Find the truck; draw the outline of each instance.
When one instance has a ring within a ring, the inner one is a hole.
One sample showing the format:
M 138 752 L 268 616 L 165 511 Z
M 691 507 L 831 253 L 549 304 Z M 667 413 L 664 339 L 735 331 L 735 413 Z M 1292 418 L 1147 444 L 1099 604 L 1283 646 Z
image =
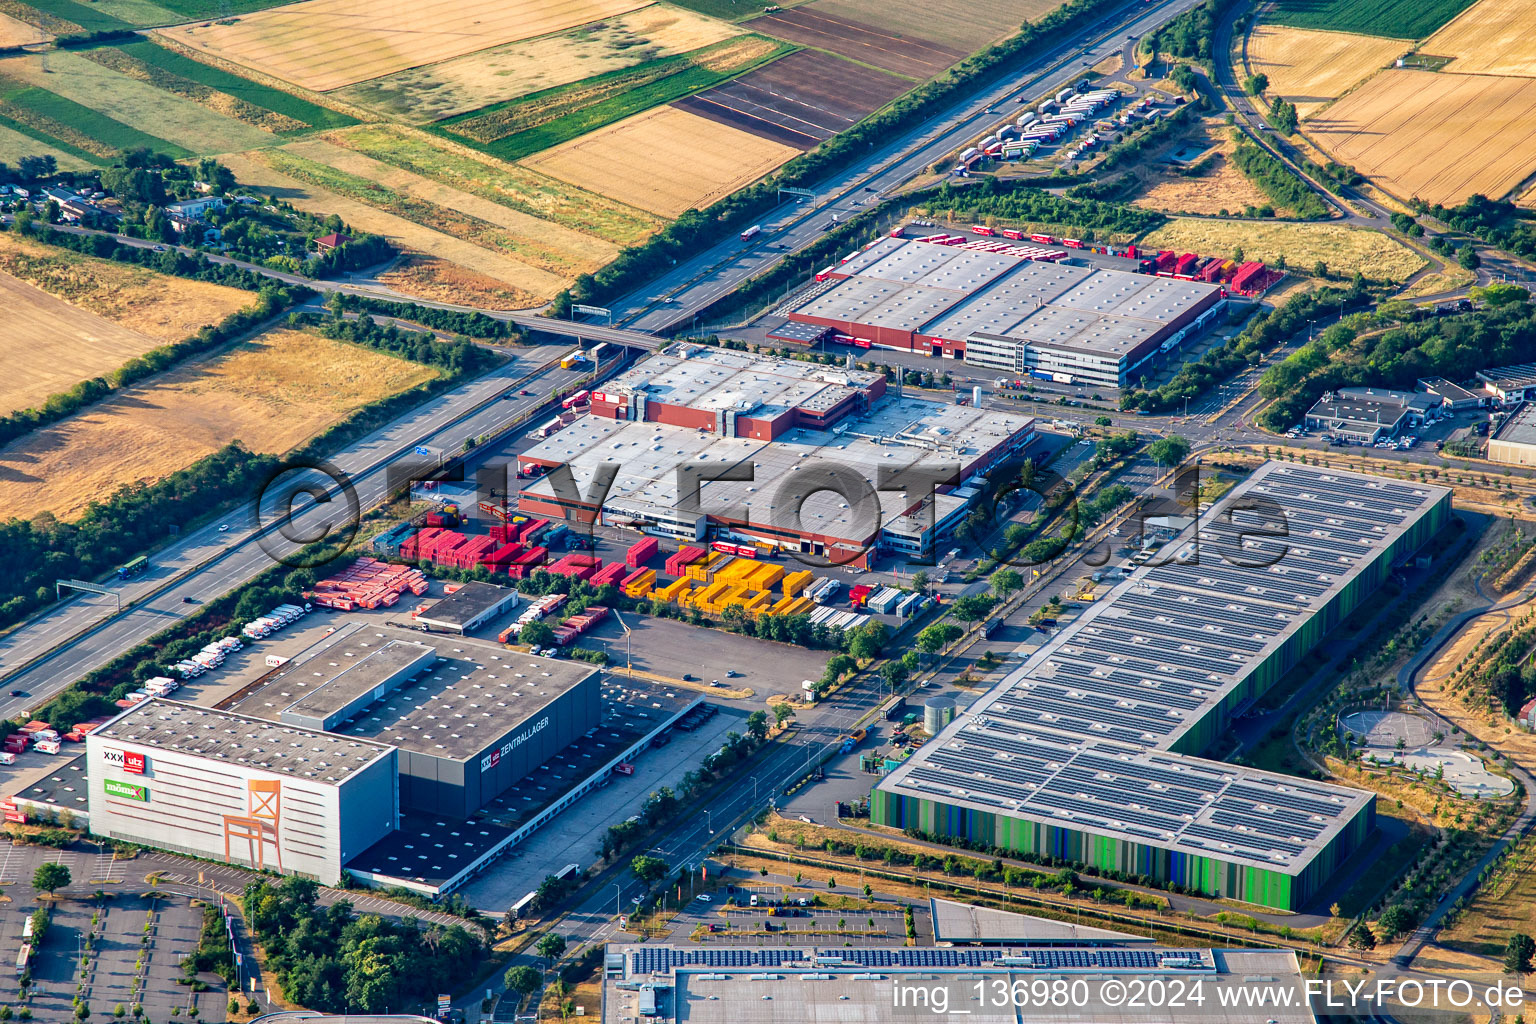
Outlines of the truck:
M 1001 230 L 1001 235 L 1006 238 L 1017 241 L 1022 240 L 1026 237 L 1022 230 L 1010 228 L 1005 228 Z
M 975 234 L 985 236 L 993 236 L 997 233 L 994 228 L 986 225 L 973 225 L 971 231 Z
M 117 572 L 118 579 L 126 579 L 141 574 L 147 570 L 149 563 L 146 556 L 139 556 L 118 567 Z
M 1072 374 L 1061 372 L 1052 372 L 1049 377 L 1054 383 L 1073 384 L 1075 379 Z
M 743 242 L 747 242 L 758 236 L 761 232 L 761 225 L 754 225 L 741 232 L 740 239 Z
M 1031 234 L 1029 237 L 1031 241 L 1039 243 L 1052 244 L 1056 241 L 1054 236 L 1046 234 Z

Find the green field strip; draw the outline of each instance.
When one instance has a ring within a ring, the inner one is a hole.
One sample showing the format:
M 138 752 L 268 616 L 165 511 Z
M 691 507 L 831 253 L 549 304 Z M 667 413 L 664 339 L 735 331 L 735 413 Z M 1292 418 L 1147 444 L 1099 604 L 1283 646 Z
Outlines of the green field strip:
M 0 160 L 13 163 L 23 156 L 32 155 L 39 156 L 54 155 L 61 169 L 73 169 L 65 160 L 76 162 L 80 165 L 77 169 L 105 166 L 106 161 L 66 142 L 52 137 L 43 132 L 0 115 Z M 24 140 L 29 140 L 38 144 L 29 147 Z
M 697 13 L 727 21 L 736 22 L 764 14 L 764 5 L 762 0 L 669 0 L 674 6 L 681 7 Z M 781 3 L 781 7 L 786 10 L 799 5 L 798 3 Z
M 147 39 L 121 45 L 116 48 L 143 62 L 175 75 L 236 97 L 261 108 L 298 120 L 318 129 L 347 127 L 358 123 L 354 118 L 277 89 L 200 62 L 165 48 Z
M 66 51 L 50 55 L 48 83 L 57 94 L 127 125 L 154 125 L 161 138 L 189 153 L 206 154 L 241 151 L 273 144 L 275 135 L 98 64 L 78 52 Z
M 1428 37 L 1471 5 L 1476 0 L 1278 0 L 1272 10 L 1265 13 L 1262 19 L 1267 23 L 1289 27 L 1333 31 L 1416 40 Z
M 678 62 L 683 70 L 572 111 L 543 124 L 521 130 L 491 142 L 485 142 L 451 131 L 453 125 L 528 102 L 545 99 L 552 95 L 642 71 L 654 65 L 625 69 L 475 111 L 428 126 L 427 130 L 509 161 L 529 156 L 649 109 L 713 87 L 775 60 L 799 48 L 791 44 L 784 44 L 759 59 L 726 71 L 714 71 L 692 64 L 686 56 L 664 58 L 656 64 Z
M 1 100 L 66 125 L 109 148 L 119 151 L 143 147 L 180 159 L 191 157 L 193 153 L 167 140 L 147 133 L 51 91 L 33 86 L 24 86 L 1 94 Z
M 85 32 L 90 32 L 131 29 L 136 26 L 132 23 L 115 17 L 99 9 L 95 5 L 78 3 L 73 0 L 26 0 L 27 5 L 45 13 L 78 24 Z
M 160 5 L 178 14 L 186 21 L 211 20 L 247 14 L 294 2 L 294 0 L 161 0 Z

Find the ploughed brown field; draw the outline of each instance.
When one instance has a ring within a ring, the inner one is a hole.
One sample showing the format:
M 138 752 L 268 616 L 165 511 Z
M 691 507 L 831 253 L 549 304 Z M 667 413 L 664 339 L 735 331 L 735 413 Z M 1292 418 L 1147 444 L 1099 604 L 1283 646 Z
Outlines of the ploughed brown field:
M 865 63 L 914 78 L 923 79 L 935 76 L 965 56 L 965 51 L 919 38 L 903 38 L 875 27 L 817 10 L 818 5 L 814 4 L 762 16 L 746 25 L 754 31 L 850 57 Z
M 800 50 L 725 84 L 675 102 L 674 106 L 774 141 L 806 150 L 846 129 L 909 89 L 910 81 L 815 50 Z

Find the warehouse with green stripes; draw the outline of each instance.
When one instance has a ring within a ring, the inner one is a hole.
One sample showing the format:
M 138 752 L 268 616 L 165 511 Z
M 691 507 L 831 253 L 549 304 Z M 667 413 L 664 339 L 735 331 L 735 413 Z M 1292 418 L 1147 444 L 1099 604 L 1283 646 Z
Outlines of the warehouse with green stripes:
M 1449 489 L 1337 470 L 1269 461 L 1258 468 L 1175 539 L 1154 562 L 1138 568 L 878 784 L 871 798 L 873 822 L 1185 885 L 1191 890 L 1287 910 L 1304 909 L 1375 827 L 1372 793 L 1209 760 L 1233 721 L 1280 679 L 1450 520 Z

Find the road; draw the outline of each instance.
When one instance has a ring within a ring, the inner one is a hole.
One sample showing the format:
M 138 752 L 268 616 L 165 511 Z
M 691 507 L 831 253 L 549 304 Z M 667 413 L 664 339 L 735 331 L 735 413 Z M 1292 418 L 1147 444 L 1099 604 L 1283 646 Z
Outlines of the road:
M 274 564 L 274 558 L 288 556 L 348 512 L 343 499 L 317 504 L 306 498 L 296 501 L 292 529 L 284 529 L 290 540 L 271 528 L 276 517 L 270 507 L 258 511 L 255 494 L 245 506 L 203 526 L 151 556 L 152 567 L 145 576 L 111 585 L 114 596 L 121 597 L 126 610 L 117 615 L 115 599 L 97 596 L 68 601 L 35 618 L 0 639 L 0 672 L 7 696 L 0 698 L 0 717 L 16 718 L 85 674 L 196 610 L 194 605 L 231 591 Z M 570 347 L 547 345 L 528 350 L 486 374 L 444 394 L 332 456 L 331 463 L 350 478 L 363 511 L 385 496 L 388 466 L 400 466 L 419 445 L 450 452 L 460 451 L 466 438 L 484 435 L 540 408 L 553 390 L 579 377 L 582 370 L 561 370 L 555 363 Z M 283 486 L 305 482 L 280 478 Z
M 1068 43 L 1032 55 L 1017 74 L 946 110 L 870 156 L 868 161 L 813 187 L 818 199 L 812 204 L 784 203 L 761 221 L 762 233 L 748 245 L 730 237 L 684 262 L 644 288 L 613 303 L 616 321 L 637 330 L 662 332 L 686 323 L 697 313 L 750 278 L 771 268 L 787 255 L 804 248 L 832 229 L 832 215 L 843 221 L 927 171 L 931 165 L 980 136 L 1011 112 L 1016 98 L 1044 96 L 1071 82 L 1088 66 L 1121 52 L 1127 35 L 1141 36 L 1196 5 L 1199 0 L 1167 0 L 1158 4 L 1129 3 L 1101 21 L 1088 44 Z

